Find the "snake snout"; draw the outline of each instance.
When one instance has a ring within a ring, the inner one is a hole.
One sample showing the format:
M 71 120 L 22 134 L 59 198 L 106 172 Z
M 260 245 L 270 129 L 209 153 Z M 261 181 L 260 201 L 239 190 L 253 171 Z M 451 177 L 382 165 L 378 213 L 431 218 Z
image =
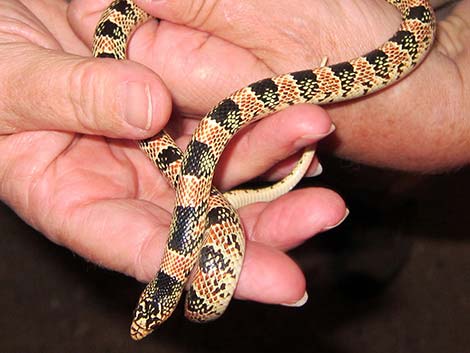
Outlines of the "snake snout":
M 148 335 L 153 332 L 153 329 L 148 330 L 150 329 L 145 328 L 145 325 L 140 325 L 138 321 L 140 320 L 134 320 L 131 325 L 130 330 L 130 335 L 133 340 L 138 341 L 144 338 Z

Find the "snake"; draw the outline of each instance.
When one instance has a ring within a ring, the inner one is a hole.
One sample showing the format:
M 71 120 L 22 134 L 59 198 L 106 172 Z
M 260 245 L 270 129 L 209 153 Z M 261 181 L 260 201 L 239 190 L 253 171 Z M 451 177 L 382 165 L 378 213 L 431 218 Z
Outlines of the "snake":
M 294 182 L 282 180 L 274 187 L 252 193 L 259 196 L 245 198 L 238 205 L 235 197 L 225 196 L 212 186 L 214 170 L 225 147 L 234 135 L 247 125 L 295 104 L 307 103 L 321 105 L 339 102 L 365 96 L 384 88 L 403 78 L 418 66 L 432 47 L 436 30 L 435 14 L 428 0 L 385 0 L 401 13 L 402 19 L 398 30 L 382 45 L 366 54 L 347 61 L 331 65 L 321 65 L 315 68 L 282 74 L 255 82 L 239 89 L 220 101 L 203 117 L 194 132 L 184 152 L 175 143 L 169 134 L 163 131 L 151 138 L 139 141 L 138 145 L 163 174 L 175 191 L 175 205 L 173 210 L 168 239 L 159 269 L 153 280 L 148 283 L 141 295 L 135 310 L 130 332 L 133 339 L 139 340 L 148 335 L 171 316 L 190 278 L 192 282 L 186 295 L 185 314 L 188 319 L 197 322 L 211 321 L 222 315 L 231 299 L 241 271 L 245 249 L 245 236 L 236 208 L 246 203 L 272 199 L 289 190 L 281 186 Z M 127 46 L 133 32 L 142 24 L 152 17 L 130 0 L 114 0 L 102 14 L 95 31 L 93 45 L 93 55 L 98 58 L 127 59 Z M 287 179 L 296 181 L 310 159 L 303 157 Z M 270 194 L 272 190 L 282 190 L 274 195 Z

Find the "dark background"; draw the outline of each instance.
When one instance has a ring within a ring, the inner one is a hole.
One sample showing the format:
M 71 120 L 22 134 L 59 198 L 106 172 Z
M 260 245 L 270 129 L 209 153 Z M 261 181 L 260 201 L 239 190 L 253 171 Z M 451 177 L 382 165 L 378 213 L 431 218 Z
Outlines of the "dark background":
M 0 205 L 0 284 L 0 352 L 196 352 L 272 352 L 379 353 L 388 352 L 438 353 L 470 353 L 470 242 L 469 229 L 470 171 L 462 171 L 453 175 L 430 177 L 412 177 L 377 171 L 338 161 L 326 162 L 324 175 L 315 182 L 328 185 L 339 191 L 345 198 L 351 211 L 349 219 L 339 229 L 316 237 L 292 254 L 306 270 L 309 286 L 310 300 L 303 308 L 297 309 L 234 301 L 226 314 L 218 321 L 205 325 L 191 324 L 185 320 L 180 309 L 165 325 L 149 338 L 139 343 L 133 342 L 128 336 L 130 316 L 142 288 L 135 280 L 96 267 L 63 248 L 54 245 L 22 222 L 6 206 Z

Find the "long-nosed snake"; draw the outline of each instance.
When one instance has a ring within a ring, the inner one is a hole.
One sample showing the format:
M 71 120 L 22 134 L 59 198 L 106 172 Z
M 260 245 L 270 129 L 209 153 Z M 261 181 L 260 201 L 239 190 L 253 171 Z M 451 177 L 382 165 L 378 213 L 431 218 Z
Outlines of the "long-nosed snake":
M 163 132 L 150 139 L 139 142 L 140 147 L 159 168 L 176 190 L 176 205 L 173 212 L 169 238 L 160 268 L 154 280 L 148 284 L 140 298 L 131 327 L 131 336 L 135 339 L 143 338 L 169 317 L 177 304 L 190 274 L 194 270 L 194 280 L 188 293 L 185 308 L 186 316 L 193 321 L 206 321 L 214 319 L 222 314 L 233 294 L 242 265 L 244 252 L 244 235 L 237 213 L 227 200 L 211 186 L 215 167 L 224 148 L 233 135 L 246 125 L 291 105 L 302 103 L 324 104 L 337 102 L 367 95 L 402 78 L 414 68 L 425 56 L 433 42 L 435 29 L 435 17 L 428 0 L 386 0 L 402 13 L 402 23 L 397 32 L 383 45 L 367 54 L 343 63 L 290 73 L 262 80 L 242 88 L 220 102 L 201 120 L 184 154 L 176 146 L 170 136 Z M 130 0 L 114 0 L 102 16 L 95 31 L 93 53 L 96 57 L 126 59 L 127 42 L 132 31 L 150 17 Z

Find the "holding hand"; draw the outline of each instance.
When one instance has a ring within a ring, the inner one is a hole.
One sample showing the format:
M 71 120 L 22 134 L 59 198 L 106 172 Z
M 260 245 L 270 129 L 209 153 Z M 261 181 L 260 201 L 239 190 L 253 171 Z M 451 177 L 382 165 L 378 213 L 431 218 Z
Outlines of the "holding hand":
M 190 116 L 202 116 L 212 106 L 229 93 L 256 80 L 277 74 L 319 66 L 322 57 L 328 56 L 330 63 L 340 62 L 365 53 L 383 42 L 397 29 L 400 21 L 399 13 L 384 0 L 355 1 L 351 0 L 330 0 L 311 3 L 301 0 L 253 0 L 240 2 L 219 0 L 197 1 L 154 1 L 134 0 L 138 5 L 163 21 L 150 22 L 137 32 L 130 46 L 130 57 L 145 64 L 160 75 L 169 88 L 179 109 Z M 470 66 L 468 25 L 470 16 L 470 0 L 461 0 L 454 8 L 452 14 L 439 23 L 437 42 L 427 59 L 415 72 L 403 81 L 375 95 L 343 105 L 336 105 L 327 108 L 337 128 L 332 146 L 340 156 L 371 165 L 424 172 L 430 172 L 457 167 L 469 162 L 468 157 L 470 128 L 466 122 L 466 113 L 469 109 Z M 70 19 L 79 36 L 90 45 L 94 26 L 106 4 L 99 4 L 91 0 L 72 1 Z M 435 6 L 445 1 L 432 1 Z
M 167 123 L 172 108 L 170 94 L 160 78 L 149 69 L 136 63 L 91 59 L 89 50 L 73 33 L 66 20 L 67 5 L 61 2 L 40 1 L 24 2 L 9 0 L 0 3 L 0 42 L 3 54 L 0 58 L 0 152 L 2 156 L 0 168 L 0 197 L 26 221 L 54 241 L 101 265 L 136 277 L 141 280 L 149 280 L 157 269 L 167 236 L 174 193 L 158 172 L 131 141 L 152 136 Z M 305 289 L 304 279 L 299 267 L 282 252 L 298 245 L 313 234 L 339 223 L 345 214 L 345 205 L 336 193 L 324 189 L 306 189 L 289 194 L 272 203 L 251 205 L 240 210 L 249 239 L 245 264 L 238 290 L 238 297 L 272 303 L 294 303 L 303 296 Z M 314 144 L 330 130 L 331 122 L 321 109 L 309 106 L 299 106 L 275 115 L 243 133 L 232 146 L 229 152 L 232 156 L 221 164 L 218 187 L 229 188 L 254 177 L 307 145 Z M 175 115 L 170 128 L 182 146 L 186 142 L 195 119 Z M 287 126 L 281 136 L 273 126 Z M 276 175 L 285 174 L 285 169 L 279 168 Z M 295 218 L 288 215 L 295 211 Z

